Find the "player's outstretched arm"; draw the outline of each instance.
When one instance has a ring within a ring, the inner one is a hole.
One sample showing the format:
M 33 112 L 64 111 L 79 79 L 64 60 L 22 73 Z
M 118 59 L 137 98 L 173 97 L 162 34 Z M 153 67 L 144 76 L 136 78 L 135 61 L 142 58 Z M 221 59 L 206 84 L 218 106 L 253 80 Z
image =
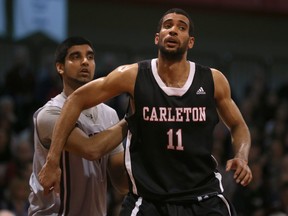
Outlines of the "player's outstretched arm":
M 133 65 L 121 66 L 113 71 L 106 77 L 100 78 L 90 82 L 79 88 L 68 97 L 63 107 L 60 115 L 54 127 L 50 149 L 45 163 L 38 175 L 40 183 L 43 187 L 45 192 L 48 192 L 54 189 L 59 193 L 59 187 L 61 172 L 59 166 L 60 156 L 66 142 L 71 132 L 75 126 L 77 120 L 81 112 L 86 109 L 96 105 L 122 93 L 126 92 L 133 96 L 134 84 L 138 68 L 138 64 L 131 64 Z

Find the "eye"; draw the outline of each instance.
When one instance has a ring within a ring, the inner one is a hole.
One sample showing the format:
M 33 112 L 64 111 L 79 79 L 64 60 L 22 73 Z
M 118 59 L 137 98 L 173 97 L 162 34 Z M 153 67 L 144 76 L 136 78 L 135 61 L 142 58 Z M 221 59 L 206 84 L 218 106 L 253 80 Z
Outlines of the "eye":
M 71 55 L 71 59 L 74 60 L 76 60 L 80 58 L 80 55 L 77 53 L 75 53 Z
M 90 53 L 92 54 L 88 54 L 87 57 L 88 60 L 94 60 L 94 54 Z
M 186 27 L 182 26 L 181 27 L 180 25 L 179 30 L 184 31 L 186 30 Z
M 167 29 L 171 28 L 172 25 L 169 23 L 167 23 L 162 26 L 164 27 L 162 28 Z

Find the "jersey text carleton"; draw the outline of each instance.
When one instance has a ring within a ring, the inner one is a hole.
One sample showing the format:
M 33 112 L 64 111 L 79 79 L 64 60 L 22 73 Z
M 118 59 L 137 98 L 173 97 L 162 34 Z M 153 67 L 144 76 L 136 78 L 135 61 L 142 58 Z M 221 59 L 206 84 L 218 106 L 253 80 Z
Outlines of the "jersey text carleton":
M 206 121 L 206 107 L 154 107 L 143 107 L 143 119 L 146 121 L 168 122 L 201 122 Z

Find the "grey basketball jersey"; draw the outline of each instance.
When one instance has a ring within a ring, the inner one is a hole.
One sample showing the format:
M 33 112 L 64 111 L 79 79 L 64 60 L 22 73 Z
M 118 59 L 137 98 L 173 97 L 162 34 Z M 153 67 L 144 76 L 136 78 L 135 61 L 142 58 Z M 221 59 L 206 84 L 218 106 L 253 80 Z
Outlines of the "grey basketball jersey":
M 118 153 L 124 150 L 122 145 L 120 145 L 108 155 L 103 156 L 100 160 L 94 161 L 89 161 L 74 154 L 64 151 L 62 152 L 60 165 L 62 170 L 61 183 L 61 192 L 59 197 L 53 192 L 48 195 L 44 195 L 42 186 L 39 183 L 37 175 L 45 162 L 49 147 L 51 142 L 51 138 L 54 125 L 61 111 L 61 109 L 66 99 L 65 95 L 61 93 L 35 112 L 33 117 L 34 123 L 34 144 L 35 150 L 33 162 L 33 172 L 30 178 L 30 183 L 31 192 L 29 198 L 30 205 L 29 212 L 29 216 L 44 215 L 62 215 L 77 216 L 81 215 L 90 216 L 103 216 L 107 214 L 106 193 L 107 195 L 107 179 L 106 172 L 109 155 Z M 77 126 L 89 136 L 91 136 L 115 124 L 119 121 L 116 111 L 105 104 L 101 104 L 97 106 L 83 111 L 80 116 L 77 122 Z

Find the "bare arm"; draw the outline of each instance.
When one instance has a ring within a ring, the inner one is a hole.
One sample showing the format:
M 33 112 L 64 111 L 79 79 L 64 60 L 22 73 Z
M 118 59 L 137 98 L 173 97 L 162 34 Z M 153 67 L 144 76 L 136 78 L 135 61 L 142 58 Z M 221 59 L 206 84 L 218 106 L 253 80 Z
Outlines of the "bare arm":
M 60 116 L 55 125 L 53 133 L 51 146 L 47 157 L 47 161 L 52 164 L 58 166 L 61 152 L 66 142 L 69 135 L 74 127 L 79 116 L 82 111 L 86 109 L 96 105 L 120 94 L 126 92 L 133 94 L 133 90 L 134 86 L 133 81 L 129 81 L 134 78 L 130 74 L 134 72 L 136 65 L 132 66 L 128 66 L 124 69 L 120 67 L 113 71 L 106 77 L 102 78 L 92 81 L 81 87 L 72 93 L 67 99 L 62 109 Z
M 60 156 L 69 135 L 73 129 L 80 114 L 83 110 L 96 105 L 122 93 L 127 92 L 133 97 L 134 85 L 138 69 L 138 64 L 131 64 L 133 65 L 121 66 L 113 71 L 106 77 L 95 80 L 79 88 L 68 97 L 64 105 L 54 128 L 53 133 L 51 146 L 46 161 L 39 174 L 39 180 L 45 191 L 49 191 L 49 188 L 59 190 L 59 186 L 61 170 L 60 171 L 59 164 Z
M 120 144 L 126 136 L 127 132 L 127 123 L 124 119 L 119 122 L 111 127 L 89 138 L 83 131 L 78 128 L 75 128 L 68 137 L 66 145 L 64 147 L 65 150 L 72 152 L 88 160 L 95 160 L 99 159 L 104 155 L 110 152 Z
M 252 174 L 250 169 L 248 166 L 248 159 L 251 143 L 250 133 L 248 128 L 238 108 L 231 97 L 231 92 L 229 84 L 227 80 L 223 74 L 219 71 L 212 69 L 212 71 L 215 87 L 215 98 L 218 112 L 221 118 L 225 125 L 229 128 L 231 135 L 233 147 L 235 154 L 234 159 L 228 161 L 226 167 L 227 171 L 231 170 L 235 170 L 234 177 L 237 183 L 241 182 L 240 183 L 245 186 L 252 180 Z
M 122 152 L 110 156 L 109 158 L 108 167 L 108 172 L 113 186 L 120 194 L 124 194 L 128 193 L 128 177 L 124 164 L 124 153 Z
M 118 146 L 123 140 L 126 136 L 127 132 L 127 123 L 123 118 L 122 120 L 106 129 L 100 132 L 93 136 L 89 136 L 83 132 L 80 128 L 76 127 L 74 128 L 68 138 L 64 148 L 68 151 L 72 152 L 88 160 L 96 160 L 100 158 Z M 38 115 L 37 120 L 36 126 L 38 135 L 41 142 L 44 147 L 48 149 L 50 148 L 51 142 L 52 132 L 56 122 L 60 115 L 61 109 L 57 107 L 48 108 L 50 107 L 41 110 Z

